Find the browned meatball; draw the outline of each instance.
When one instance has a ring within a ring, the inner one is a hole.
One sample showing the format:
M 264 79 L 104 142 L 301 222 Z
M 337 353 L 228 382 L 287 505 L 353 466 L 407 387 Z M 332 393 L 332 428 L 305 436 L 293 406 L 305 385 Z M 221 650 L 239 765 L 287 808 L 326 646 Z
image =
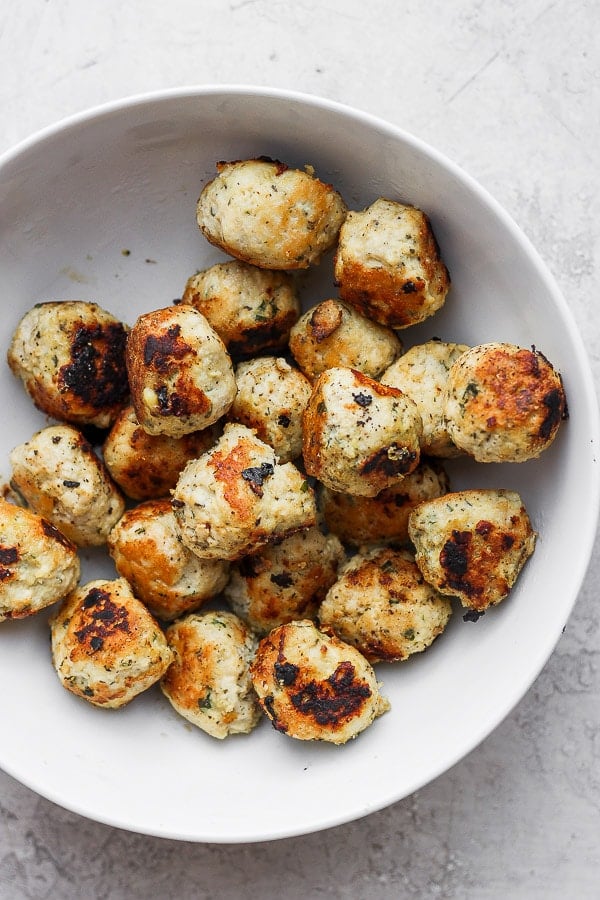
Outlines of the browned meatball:
M 197 209 L 197 222 L 206 238 L 232 256 L 262 268 L 290 270 L 305 268 L 318 262 L 323 252 L 333 246 L 346 213 L 344 201 L 331 185 L 323 183 L 309 171 L 294 169 L 278 161 L 262 158 L 222 163 L 217 164 L 218 175 L 202 189 Z
M 237 423 L 226 424 L 223 436 L 214 447 L 197 460 L 191 460 L 181 474 L 173 494 L 173 507 L 182 542 L 193 552 L 203 558 L 235 560 L 258 550 L 267 544 L 281 539 L 315 524 L 316 514 L 314 495 L 303 475 L 291 462 L 279 464 L 272 448 L 258 439 L 250 429 Z
M 409 520 L 409 533 L 416 550 L 416 561 L 427 581 L 443 594 L 460 598 L 463 606 L 480 611 L 503 600 L 508 594 L 526 561 L 534 550 L 536 536 L 520 496 L 515 491 L 483 489 L 460 491 L 421 503 L 411 514 Z
M 381 198 L 361 212 L 350 212 L 340 232 L 335 264 L 335 277 L 339 286 L 340 296 L 364 315 L 392 328 L 401 329 L 420 322 L 432 315 L 444 304 L 450 284 L 449 274 L 439 255 L 439 249 L 427 216 L 416 207 Z
M 316 381 L 303 417 L 303 454 L 306 471 L 332 490 L 371 497 L 399 482 L 418 465 L 420 456 L 421 418 L 413 401 L 394 388 L 385 386 L 355 370 L 337 367 L 324 371 Z
M 405 659 L 428 648 L 448 623 L 452 610 L 450 601 L 424 580 L 411 551 L 377 547 L 357 554 L 348 561 L 335 584 L 331 587 L 319 611 L 319 620 L 322 625 L 331 627 L 340 638 L 356 647 L 371 662 L 392 662 Z
M 423 461 L 414 471 L 406 475 L 398 484 L 384 490 L 374 497 L 355 496 L 330 490 L 324 486 L 320 492 L 320 506 L 328 529 L 339 537 L 343 542 L 352 546 L 359 546 L 367 544 L 408 543 L 408 520 L 410 512 L 419 502 L 446 494 L 449 489 L 449 479 L 444 469 L 436 461 Z
M 231 576 L 223 595 L 236 613 L 256 632 L 264 635 L 278 625 L 300 618 L 316 618 L 317 610 L 329 587 L 335 582 L 339 565 L 344 557 L 343 547 L 336 536 L 323 534 L 316 526 L 290 537 L 242 560 L 232 567 Z
M 95 303 L 80 301 L 39 303 L 23 317 L 14 334 L 8 353 L 8 362 L 13 372 L 22 379 L 27 391 L 38 408 L 57 419 L 79 425 L 93 425 L 105 429 L 116 416 L 126 401 L 129 393 L 125 363 L 126 326 Z
M 172 306 L 147 313 L 139 317 L 132 329 L 127 342 L 126 358 L 133 406 L 140 425 L 150 434 L 167 434 L 176 437 L 206 428 L 214 423 L 227 412 L 235 396 L 236 389 L 231 360 L 222 341 L 202 314 L 190 306 Z
M 0 498 L 0 622 L 5 619 L 26 617 L 60 600 L 77 585 L 80 572 L 80 564 L 75 545 L 48 521 L 29 510 L 18 507 Z
M 376 379 L 401 354 L 402 346 L 397 336 L 392 330 L 367 319 L 347 304 L 337 299 L 327 299 L 306 312 L 290 331 L 290 349 L 299 367 L 311 381 L 328 368 L 339 366 L 353 368 Z
M 238 260 L 217 264 L 190 277 L 186 284 L 182 299 L 183 303 L 190 304 L 203 314 L 220 337 L 233 357 L 240 358 L 283 349 L 287 344 L 291 327 L 297 320 L 300 313 L 300 304 L 292 274 L 285 272 L 261 269 Z
M 121 707 L 159 680 L 173 660 L 173 655 L 159 626 L 144 605 L 133 594 L 125 579 L 91 581 L 70 593 L 51 620 L 52 658 L 58 677 L 66 689 L 96 706 L 111 708 Z
M 136 596 L 145 603 L 153 614 L 166 621 L 171 621 L 184 613 L 197 609 L 206 601 L 216 596 L 224 587 L 228 578 L 228 563 L 217 560 L 203 560 L 187 549 L 180 540 L 169 498 L 149 500 L 126 512 L 108 535 L 108 548 L 119 574 L 129 582 Z
M 560 375 L 542 353 L 506 343 L 489 343 L 473 347 L 459 357 L 450 369 L 446 389 L 444 412 L 446 428 L 455 444 L 480 462 L 519 462 L 538 457 L 553 441 L 566 411 L 566 398 Z
M 132 406 L 128 406 L 117 417 L 104 443 L 103 458 L 110 475 L 128 497 L 137 500 L 152 499 L 167 496 L 175 486 L 180 473 L 189 460 L 196 458 L 211 447 L 219 437 L 220 430 L 218 425 L 184 435 L 179 438 L 164 434 L 150 435 L 140 426 Z
M 360 652 L 331 634 L 318 630 L 312 621 L 300 620 L 279 626 L 260 641 L 251 669 L 252 681 L 260 703 L 276 730 L 300 740 L 318 740 L 342 744 L 355 737 L 389 708 L 389 702 L 381 696 L 373 668 Z

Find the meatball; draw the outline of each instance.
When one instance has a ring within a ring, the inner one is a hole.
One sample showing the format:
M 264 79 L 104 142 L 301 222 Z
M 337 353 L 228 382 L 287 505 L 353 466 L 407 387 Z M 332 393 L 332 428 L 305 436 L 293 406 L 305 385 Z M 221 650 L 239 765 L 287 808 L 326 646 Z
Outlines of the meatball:
M 395 486 L 385 489 L 374 497 L 363 497 L 332 491 L 324 487 L 320 491 L 320 506 L 327 528 L 339 537 L 341 541 L 352 546 L 391 543 L 408 543 L 408 518 L 411 511 L 417 504 L 425 500 L 441 496 L 449 491 L 449 479 L 444 469 L 434 461 L 422 461 L 415 470 L 407 475 Z
M 424 502 L 411 512 L 409 519 L 409 533 L 416 549 L 416 561 L 426 580 L 444 595 L 459 597 L 463 606 L 480 612 L 504 599 L 514 584 L 524 564 L 534 550 L 536 536 L 520 496 L 515 491 L 483 489 L 461 491 Z
M 233 609 L 255 632 L 264 635 L 278 625 L 301 618 L 316 618 L 317 610 L 330 586 L 335 582 L 339 565 L 344 557 L 344 550 L 338 538 L 333 535 L 324 536 L 318 528 L 314 527 L 306 531 L 296 534 L 253 555 L 245 558 L 232 567 L 231 578 L 224 592 L 225 598 Z
M 413 346 L 384 372 L 381 378 L 382 383 L 400 389 L 416 403 L 423 422 L 423 432 L 421 440 L 421 451 L 431 456 L 449 458 L 457 456 L 462 453 L 448 436 L 444 416 L 445 392 L 449 371 L 454 362 L 469 348 L 465 345 L 433 340 L 420 345 Z
M 335 299 L 327 299 L 305 313 L 291 330 L 289 347 L 297 363 L 306 376 L 312 381 L 326 369 L 339 366 L 353 368 L 376 379 L 400 355 L 402 348 L 400 341 L 393 331 L 366 318 L 347 304 Z
M 243 357 L 281 350 L 287 345 L 290 329 L 300 315 L 300 305 L 293 277 L 285 272 L 261 269 L 238 260 L 217 264 L 190 277 L 186 284 L 181 303 L 190 304 L 203 314 L 220 337 L 233 357 Z
M 101 580 L 91 581 L 69 594 L 50 622 L 53 663 L 61 682 L 66 689 L 96 706 L 111 708 L 122 707 L 161 678 L 174 658 L 160 627 L 143 604 L 135 598 L 127 582 L 123 578 L 111 581 Z
M 125 507 L 124 499 L 110 478 L 105 467 L 81 433 L 70 425 L 54 425 L 40 430 L 28 441 L 14 448 L 9 456 L 12 469 L 11 484 L 35 512 L 52 522 L 67 538 L 79 546 L 98 546 L 104 544 L 111 529 L 121 516 Z
M 0 498 L 0 617 L 0 622 L 6 619 L 26 617 L 60 600 L 76 587 L 80 573 L 80 564 L 75 545 L 70 541 L 49 522 L 31 511 L 16 506 Z
M 127 497 L 136 500 L 152 499 L 167 496 L 175 486 L 180 473 L 188 461 L 198 457 L 215 443 L 220 433 L 218 424 L 177 438 L 162 434 L 150 435 L 140 426 L 132 406 L 128 406 L 120 414 L 113 425 L 103 445 L 103 458 L 110 475 Z
M 203 188 L 196 211 L 198 224 L 207 240 L 232 256 L 262 268 L 281 270 L 303 269 L 318 262 L 323 252 L 333 246 L 347 211 L 344 201 L 332 186 L 317 179 L 309 168 L 302 170 L 293 169 L 278 161 L 261 158 L 218 163 L 216 177 Z
M 279 464 L 272 448 L 261 441 L 244 425 L 230 423 L 225 426 L 224 434 L 214 447 L 197 460 L 190 461 L 182 472 L 174 491 L 172 503 L 181 537 L 185 545 L 202 558 L 236 559 L 258 550 L 264 545 L 314 525 L 316 517 L 314 494 L 305 479 L 292 463 Z
M 506 343 L 487 343 L 472 348 L 458 358 L 450 370 L 447 383 L 444 411 L 447 430 L 455 444 L 479 462 L 520 462 L 537 457 L 553 442 L 561 421 L 566 416 L 566 399 L 560 375 L 542 354 L 534 348 L 530 350 Z
M 150 434 L 166 434 L 176 437 L 207 428 L 227 412 L 235 396 L 236 388 L 231 360 L 222 341 L 202 314 L 190 306 L 172 306 L 150 312 L 139 317 L 131 331 L 127 342 L 126 359 L 131 389 L 132 401 L 138 422 Z
M 107 428 L 125 403 L 129 393 L 125 364 L 126 327 L 117 319 L 95 303 L 80 301 L 58 301 L 38 304 L 23 317 L 14 333 L 8 353 L 8 363 L 14 374 L 21 378 L 28 393 L 37 407 L 49 416 L 78 425 L 91 425 L 101 428 Z
M 161 682 L 161 688 L 175 710 L 187 720 L 213 737 L 223 739 L 232 734 L 249 733 L 259 721 L 260 711 L 249 674 L 249 668 L 256 646 L 256 640 L 243 623 L 231 612 L 212 611 L 201 614 L 191 614 L 176 622 L 167 629 L 167 639 L 176 657 Z
M 388 548 L 375 548 L 352 557 L 342 571 L 338 580 L 330 589 L 319 611 L 319 620 L 322 626 L 330 626 L 340 639 L 355 646 L 371 663 L 404 660 L 413 654 L 425 650 L 446 627 L 452 611 L 451 602 L 425 581 L 410 551 Z
M 317 380 L 303 418 L 303 454 L 306 471 L 332 490 L 363 496 L 374 496 L 384 489 L 393 486 L 417 467 L 420 457 L 419 442 L 422 430 L 421 418 L 413 401 L 394 388 L 385 386 L 355 370 L 337 367 L 324 371 Z
M 276 730 L 300 740 L 318 740 L 342 744 L 355 737 L 372 723 L 375 718 L 389 709 L 389 702 L 381 695 L 374 671 L 361 653 L 332 634 L 321 632 L 311 620 L 298 620 L 277 627 L 261 640 L 251 667 L 251 677 L 261 705 Z
M 180 542 L 170 499 L 148 500 L 126 512 L 109 534 L 108 547 L 118 573 L 130 583 L 136 596 L 143 601 L 153 614 L 163 620 L 170 621 L 201 606 L 204 602 L 216 596 L 227 583 L 229 568 L 228 562 L 216 560 L 202 560 L 190 551 Z
M 402 329 L 423 321 L 443 306 L 450 284 L 448 270 L 440 258 L 438 245 L 426 214 L 415 207 L 387 199 L 380 198 L 364 211 L 349 212 L 340 232 L 335 264 L 335 276 L 341 297 L 363 314 L 380 323 L 396 329 Z
M 261 357 L 256 359 L 238 364 L 236 371 L 237 394 L 229 413 L 229 418 L 254 429 L 258 437 L 273 448 L 281 462 L 287 462 L 299 456 L 302 451 L 302 416 L 311 394 L 310 383 L 301 372 L 293 368 L 283 358 Z

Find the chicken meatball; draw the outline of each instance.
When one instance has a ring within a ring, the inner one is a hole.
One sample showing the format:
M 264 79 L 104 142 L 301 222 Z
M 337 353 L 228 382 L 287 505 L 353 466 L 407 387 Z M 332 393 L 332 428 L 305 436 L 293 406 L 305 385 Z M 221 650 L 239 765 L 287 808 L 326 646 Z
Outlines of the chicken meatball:
M 330 626 L 340 639 L 355 646 L 371 663 L 400 661 L 426 649 L 445 628 L 452 612 L 451 602 L 425 581 L 410 551 L 388 548 L 375 548 L 352 557 L 342 571 L 338 580 L 330 589 L 319 611 L 319 620 L 322 626 Z
M 258 723 L 261 712 L 250 679 L 249 668 L 256 646 L 256 640 L 240 619 L 230 612 L 213 611 L 202 614 L 191 614 L 176 622 L 167 629 L 166 636 L 175 658 L 161 682 L 161 688 L 175 710 L 191 723 L 215 738 L 223 739 L 232 734 L 249 733 Z
M 10 455 L 12 470 L 11 484 L 34 511 L 50 521 L 70 540 L 79 546 L 98 546 L 105 543 L 110 530 L 122 515 L 125 507 L 124 499 L 112 481 L 105 467 L 81 433 L 70 425 L 56 425 L 47 427 L 38 432 L 28 441 L 14 448 Z
M 330 490 L 371 497 L 396 484 L 417 467 L 420 456 L 419 442 L 422 431 L 421 419 L 413 401 L 394 388 L 385 386 L 353 369 L 337 367 L 324 371 L 317 380 L 303 418 L 303 453 L 306 472 L 322 481 Z
M 530 350 L 506 343 L 487 343 L 472 348 L 457 359 L 448 375 L 444 411 L 447 430 L 455 444 L 479 462 L 519 462 L 538 457 L 555 439 L 561 420 L 566 416 L 566 401 L 561 376 L 535 347 Z
M 293 277 L 285 272 L 261 269 L 238 260 L 217 264 L 190 277 L 186 284 L 181 303 L 190 304 L 203 314 L 220 337 L 233 357 L 240 358 L 283 349 L 287 344 L 291 326 L 299 319 L 300 305 Z
M 260 357 L 240 364 L 235 371 L 237 394 L 229 413 L 229 418 L 254 429 L 258 437 L 273 448 L 281 462 L 289 462 L 302 453 L 302 416 L 311 394 L 311 385 L 303 374 L 289 365 L 283 358 Z
M 306 480 L 292 463 L 279 464 L 273 449 L 261 441 L 244 425 L 232 423 L 225 426 L 224 434 L 214 447 L 197 460 L 190 461 L 182 472 L 174 490 L 172 504 L 183 543 L 200 557 L 234 560 L 258 550 L 265 545 L 316 524 L 316 512 L 314 495 Z
M 16 506 L 0 498 L 0 622 L 6 619 L 26 617 L 64 598 L 78 583 L 80 572 L 80 564 L 75 545 L 49 522 L 31 511 Z
M 218 425 L 184 435 L 178 438 L 167 435 L 150 435 L 140 426 L 132 406 L 128 406 L 120 414 L 113 425 L 103 445 L 103 458 L 110 475 L 127 497 L 136 500 L 154 499 L 167 496 L 175 486 L 180 473 L 189 460 L 197 458 L 214 444 L 220 435 L 220 430 Z
M 374 497 L 364 497 L 332 491 L 324 487 L 320 490 L 319 503 L 327 528 L 339 537 L 343 543 L 353 546 L 390 543 L 402 544 L 408 542 L 408 518 L 411 511 L 417 504 L 425 500 L 441 496 L 449 491 L 449 479 L 444 469 L 434 461 L 423 461 L 415 470 L 404 477 L 397 485 L 384 490 Z
M 159 626 L 144 605 L 135 598 L 125 578 L 111 581 L 103 580 L 91 581 L 69 594 L 50 621 L 53 663 L 61 683 L 66 689 L 96 706 L 119 709 L 162 678 L 173 659 L 173 655 Z
M 337 299 L 327 299 L 306 312 L 291 330 L 289 344 L 291 352 L 299 367 L 311 381 L 328 368 L 341 366 L 355 369 L 375 379 L 400 355 L 402 348 L 400 341 L 393 331 L 366 318 L 347 304 Z
M 355 737 L 372 723 L 375 718 L 389 709 L 389 702 L 381 695 L 374 671 L 361 653 L 332 634 L 320 631 L 311 620 L 298 620 L 277 627 L 261 640 L 251 667 L 251 677 L 261 705 L 276 730 L 300 740 L 318 740 L 342 744 Z
M 526 561 L 534 550 L 536 536 L 520 496 L 515 491 L 482 489 L 461 491 L 423 502 L 411 512 L 409 519 L 409 533 L 416 550 L 416 561 L 425 579 L 444 595 L 459 597 L 464 607 L 480 612 L 501 601 L 508 595 Z
M 333 535 L 324 536 L 318 528 L 314 527 L 306 531 L 296 534 L 253 555 L 245 558 L 232 567 L 231 578 L 224 592 L 225 598 L 233 609 L 255 632 L 264 635 L 278 625 L 301 618 L 316 618 L 317 610 L 330 586 L 335 582 L 339 565 L 344 557 L 344 550 L 338 538 Z
M 347 211 L 344 201 L 333 187 L 318 180 L 309 168 L 305 170 L 293 169 L 278 161 L 261 158 L 239 161 L 218 163 L 216 177 L 203 188 L 196 211 L 198 224 L 207 240 L 232 256 L 262 268 L 281 270 L 303 269 L 318 262 L 323 252 L 333 246 Z
M 95 303 L 82 301 L 58 301 L 38 304 L 23 317 L 14 333 L 8 353 L 8 363 L 14 374 L 21 378 L 28 393 L 37 407 L 43 412 L 59 420 L 79 425 L 92 425 L 102 428 L 108 427 L 125 403 L 129 393 L 125 364 L 126 327 L 117 319 Z
M 381 377 L 381 383 L 400 389 L 416 403 L 423 423 L 423 432 L 421 440 L 421 451 L 431 456 L 450 458 L 460 455 L 462 451 L 453 443 L 448 434 L 444 417 L 445 392 L 449 371 L 454 362 L 469 348 L 465 345 L 434 340 L 412 347 L 386 370 Z
M 206 601 L 216 596 L 224 587 L 228 580 L 229 564 L 223 561 L 201 559 L 186 548 L 180 540 L 170 500 L 164 498 L 147 501 L 126 512 L 109 534 L 108 547 L 118 573 L 130 583 L 135 594 L 160 619 L 171 621 L 184 613 L 197 609 Z
M 415 207 L 387 199 L 381 198 L 363 211 L 349 212 L 340 232 L 335 264 L 335 276 L 341 298 L 375 321 L 396 329 L 402 329 L 423 321 L 441 308 L 445 301 L 450 285 L 448 270 L 440 258 L 439 248 L 427 216 Z
M 176 437 L 207 428 L 227 412 L 235 396 L 236 388 L 231 360 L 222 341 L 202 314 L 190 306 L 172 306 L 150 312 L 139 317 L 132 329 L 127 342 L 126 359 L 131 389 L 132 401 L 138 422 L 150 434 L 166 434 Z

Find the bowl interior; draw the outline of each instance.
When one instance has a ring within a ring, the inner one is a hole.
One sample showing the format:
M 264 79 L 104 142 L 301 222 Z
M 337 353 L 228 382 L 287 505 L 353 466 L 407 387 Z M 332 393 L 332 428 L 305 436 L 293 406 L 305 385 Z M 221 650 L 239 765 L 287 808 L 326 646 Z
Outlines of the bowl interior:
M 294 165 L 312 164 L 320 178 L 335 184 L 351 208 L 360 208 L 382 195 L 416 204 L 428 213 L 453 280 L 445 309 L 422 326 L 402 332 L 405 347 L 434 336 L 470 344 L 500 339 L 540 349 L 563 374 L 571 415 L 542 459 L 519 465 L 479 465 L 456 461 L 447 467 L 454 487 L 504 487 L 520 491 L 539 536 L 537 547 L 510 598 L 475 624 L 463 621 L 458 607 L 448 630 L 427 653 L 406 663 L 376 667 L 393 708 L 355 741 L 341 748 L 297 742 L 279 735 L 265 722 L 252 734 L 218 743 L 175 715 L 156 687 L 119 712 L 96 710 L 63 691 L 50 665 L 46 616 L 0 626 L 0 679 L 9 687 L 0 698 L 0 720 L 4 722 L 0 766 L 42 794 L 89 817 L 138 831 L 193 840 L 222 841 L 258 840 L 302 833 L 355 818 L 409 794 L 459 760 L 492 730 L 523 695 L 554 647 L 575 600 L 591 551 L 598 507 L 597 412 L 588 366 L 569 312 L 538 256 L 504 212 L 469 178 L 429 148 L 382 122 L 324 101 L 263 90 L 207 89 L 173 92 L 117 104 L 45 132 L 0 161 L 0 246 L 1 346 L 6 349 L 18 320 L 35 302 L 54 299 L 92 299 L 130 324 L 141 312 L 167 305 L 180 296 L 188 275 L 225 257 L 203 239 L 195 223 L 195 204 L 202 185 L 214 175 L 215 161 L 267 155 Z M 0 475 L 8 479 L 8 451 L 47 423 L 4 365 L 0 378 L 8 419 L 0 435 Z M 330 256 L 300 281 L 305 306 L 335 295 Z M 99 552 L 85 552 L 83 578 L 115 573 Z

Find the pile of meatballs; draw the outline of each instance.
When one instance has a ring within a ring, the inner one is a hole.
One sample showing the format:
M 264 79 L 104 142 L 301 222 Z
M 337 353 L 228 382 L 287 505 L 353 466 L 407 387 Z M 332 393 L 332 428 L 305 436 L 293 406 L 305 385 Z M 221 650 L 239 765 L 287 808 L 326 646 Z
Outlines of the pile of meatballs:
M 400 661 L 427 649 L 444 630 L 456 605 L 463 604 L 464 618 L 474 620 L 507 596 L 535 545 L 535 532 L 519 494 L 502 488 L 452 491 L 442 460 L 465 454 L 482 463 L 535 459 L 552 443 L 567 409 L 561 377 L 541 352 L 501 342 L 470 346 L 436 339 L 405 349 L 398 334 L 436 313 L 445 302 L 451 281 L 426 214 L 413 206 L 382 197 L 362 211 L 349 211 L 338 191 L 318 179 L 310 166 L 297 170 L 267 158 L 217 164 L 217 174 L 201 191 L 196 218 L 203 236 L 231 258 L 189 277 L 180 301 L 142 314 L 130 328 L 91 300 L 40 302 L 24 316 L 13 334 L 7 361 L 38 409 L 55 421 L 11 451 L 11 492 L 0 503 L 0 620 L 24 617 L 57 603 L 50 617 L 52 663 L 64 688 L 95 706 L 119 708 L 157 682 L 177 713 L 215 738 L 252 731 L 264 712 L 276 730 L 295 738 L 345 744 L 389 708 L 372 665 Z M 302 314 L 295 271 L 317 264 L 332 249 L 336 293 Z M 80 584 L 79 548 L 106 545 L 117 577 Z

